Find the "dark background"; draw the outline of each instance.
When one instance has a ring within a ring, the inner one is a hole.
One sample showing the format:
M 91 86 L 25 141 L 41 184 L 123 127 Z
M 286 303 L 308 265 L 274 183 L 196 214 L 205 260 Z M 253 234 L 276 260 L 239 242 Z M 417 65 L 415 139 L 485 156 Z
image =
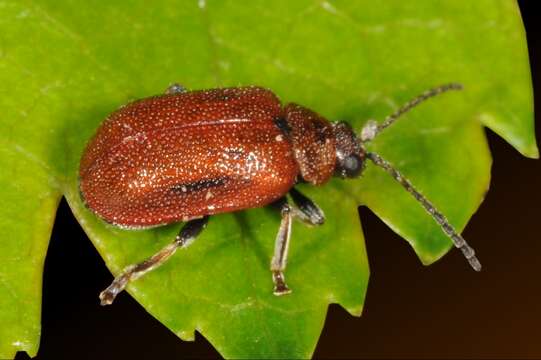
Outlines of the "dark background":
M 487 130 L 494 159 L 491 188 L 486 199 L 465 230 L 465 237 L 473 243 L 483 262 L 484 271 L 477 275 L 466 266 L 460 252 L 453 251 L 440 261 L 429 267 L 422 266 L 407 243 L 397 236 L 366 208 L 359 209 L 367 241 L 371 273 L 364 313 L 360 318 L 351 317 L 340 306 L 330 306 L 326 324 L 315 353 L 315 358 L 541 358 L 541 231 L 537 226 L 541 220 L 541 163 L 523 157 L 496 135 Z M 112 279 L 103 262 L 63 201 L 59 208 L 45 265 L 42 319 L 43 328 L 38 359 L 75 359 L 128 358 L 139 359 L 220 357 L 203 336 L 197 335 L 195 342 L 183 342 L 151 316 L 129 296 L 120 296 L 112 307 L 103 308 L 98 305 L 97 295 Z M 539 25 L 541 18 L 534 8 L 536 1 L 519 1 L 527 31 L 535 92 L 541 94 L 541 39 Z M 69 295 L 65 297 L 63 286 L 70 283 Z M 27 354 L 19 353 L 16 359 L 28 359 Z M 541 96 L 536 97 L 536 109 L 540 108 Z M 538 127 L 537 138 L 541 139 Z

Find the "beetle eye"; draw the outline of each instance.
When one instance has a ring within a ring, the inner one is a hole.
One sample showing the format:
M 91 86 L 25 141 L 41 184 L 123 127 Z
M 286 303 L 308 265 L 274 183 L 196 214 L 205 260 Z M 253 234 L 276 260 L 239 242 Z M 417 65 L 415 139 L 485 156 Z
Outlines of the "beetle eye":
M 349 178 L 357 177 L 363 169 L 363 161 L 359 156 L 355 154 L 351 154 L 344 158 L 341 163 L 341 176 Z

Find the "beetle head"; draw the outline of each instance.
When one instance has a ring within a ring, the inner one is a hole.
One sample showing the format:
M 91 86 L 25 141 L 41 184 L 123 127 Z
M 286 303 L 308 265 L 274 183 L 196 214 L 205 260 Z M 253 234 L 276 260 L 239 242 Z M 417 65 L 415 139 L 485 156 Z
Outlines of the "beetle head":
M 352 178 L 360 176 L 365 166 L 366 153 L 361 145 L 361 141 L 356 135 L 350 125 L 344 122 L 333 123 L 333 129 L 336 141 L 336 162 L 335 175 L 344 178 Z

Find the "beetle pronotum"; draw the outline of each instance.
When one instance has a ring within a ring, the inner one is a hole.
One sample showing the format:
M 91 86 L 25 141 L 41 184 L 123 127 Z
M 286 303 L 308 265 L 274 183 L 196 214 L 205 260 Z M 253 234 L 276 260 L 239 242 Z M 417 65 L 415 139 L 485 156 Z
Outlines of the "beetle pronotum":
M 448 84 L 429 90 L 404 105 L 380 124 L 369 120 L 358 137 L 346 122 L 332 123 L 311 110 L 296 104 L 283 105 L 271 91 L 258 87 L 225 88 L 190 92 L 176 84 L 169 87 L 164 95 L 139 100 L 122 107 L 107 118 L 87 146 L 80 163 L 80 193 L 87 207 L 107 222 L 128 229 L 146 228 L 187 220 L 173 242 L 143 262 L 126 267 L 100 295 L 102 305 L 111 304 L 116 296 L 127 284 L 164 263 L 178 248 L 187 246 L 205 228 L 210 215 L 273 204 L 280 208 L 281 219 L 270 267 L 276 296 L 290 293 L 284 277 L 293 217 L 312 225 L 322 225 L 325 219 L 323 211 L 312 201 L 293 187 L 302 182 L 318 186 L 326 183 L 333 175 L 343 178 L 359 177 L 368 159 L 386 171 L 420 202 L 477 272 L 482 268 L 474 251 L 448 221 L 398 170 L 376 153 L 367 151 L 365 145 L 405 113 L 427 99 L 450 90 L 462 89 L 460 84 Z M 287 193 L 294 204 L 288 204 Z

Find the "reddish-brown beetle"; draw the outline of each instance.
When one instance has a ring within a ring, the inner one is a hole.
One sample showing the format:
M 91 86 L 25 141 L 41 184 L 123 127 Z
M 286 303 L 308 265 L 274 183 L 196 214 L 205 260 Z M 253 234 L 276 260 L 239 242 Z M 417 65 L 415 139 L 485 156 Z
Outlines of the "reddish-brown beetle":
M 162 264 L 180 247 L 188 245 L 206 225 L 210 215 L 263 206 L 273 203 L 280 207 L 282 219 L 275 243 L 275 250 L 270 267 L 276 296 L 289 293 L 284 276 L 293 216 L 309 224 L 318 225 L 324 223 L 324 214 L 318 206 L 293 187 L 301 182 L 323 185 L 334 175 L 344 178 L 359 177 L 368 159 L 383 168 L 419 201 L 463 253 L 475 270 L 479 271 L 481 266 L 473 250 L 454 229 L 443 215 L 395 169 L 378 155 L 367 151 L 364 145 L 404 113 L 428 98 L 447 91 L 462 88 L 457 84 L 449 84 L 432 89 L 417 97 L 388 117 L 380 125 L 370 120 L 358 138 L 346 122 L 332 123 L 312 111 L 297 104 L 282 106 L 278 98 L 269 90 L 258 87 L 225 88 L 189 92 L 176 83 L 167 89 L 166 94 L 136 101 L 120 108 L 108 117 L 88 144 L 80 163 L 80 193 L 87 207 L 105 221 L 127 229 L 147 228 L 187 220 L 174 242 L 143 262 L 126 268 L 100 296 L 102 305 L 110 304 L 127 283 Z M 288 192 L 295 206 L 290 206 L 285 198 Z

